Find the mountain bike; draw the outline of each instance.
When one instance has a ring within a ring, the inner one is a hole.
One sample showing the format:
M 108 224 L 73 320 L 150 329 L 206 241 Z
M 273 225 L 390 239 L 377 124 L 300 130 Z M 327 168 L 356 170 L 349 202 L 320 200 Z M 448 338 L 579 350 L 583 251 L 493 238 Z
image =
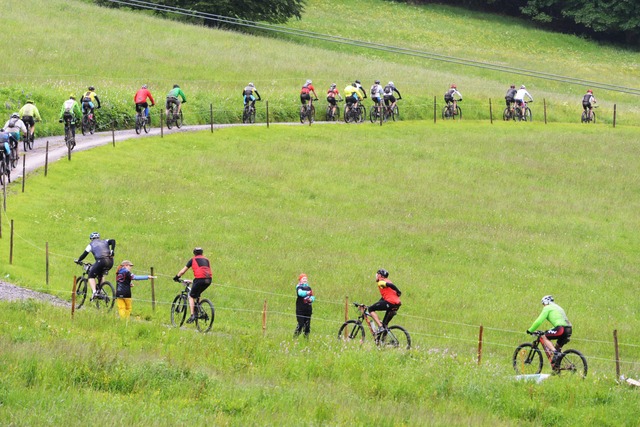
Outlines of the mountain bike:
M 339 119 L 340 115 L 340 108 L 337 104 L 343 100 L 336 100 L 336 102 L 335 109 L 330 103 L 327 107 L 326 112 L 326 121 L 336 121 Z
M 113 308 L 116 296 L 114 286 L 108 281 L 102 281 L 103 277 L 102 274 L 96 278 L 96 295 L 89 300 L 93 302 L 98 309 L 105 309 L 110 310 Z M 80 309 L 85 302 L 88 290 L 88 273 L 93 264 L 87 263 L 79 262 L 83 269 L 83 273 L 76 283 L 76 308 Z
M 596 108 L 598 108 L 598 106 L 592 106 L 591 108 L 582 112 L 581 121 L 581 123 L 596 123 L 596 114 L 594 110 Z
M 396 104 L 392 108 L 389 104 L 389 106 L 384 105 L 384 112 L 383 119 L 384 121 L 388 121 L 390 117 L 393 121 L 395 121 L 397 116 L 399 119 L 399 110 L 397 104 L 397 100 L 399 100 L 403 98 L 399 98 L 396 100 Z
M 526 102 L 523 102 L 524 107 L 518 106 L 515 107 L 515 117 L 517 121 L 526 121 L 531 122 L 532 120 L 532 113 Z M 531 103 L 534 101 L 528 101 Z
M 243 110 L 242 121 L 243 123 L 247 124 L 251 124 L 255 123 L 256 111 L 255 106 L 252 101 L 248 101 L 245 105 Z M 255 100 L 258 101 L 260 100 Z
M 187 315 L 190 311 L 188 296 L 191 290 L 192 281 L 181 279 L 180 283 L 185 287 L 174 299 L 171 306 L 171 324 L 176 327 L 181 327 L 185 321 Z M 204 298 L 195 300 L 194 312 L 196 328 L 201 332 L 209 332 L 214 322 L 215 315 L 214 304 L 208 299 Z
M 374 123 L 379 121 L 380 119 L 381 113 L 383 106 L 382 102 L 373 105 L 370 110 L 369 118 L 371 123 Z
M 0 185 L 7 184 L 11 182 L 10 173 L 11 175 L 11 168 L 9 164 L 8 155 L 5 151 L 4 147 L 4 143 L 0 143 Z
M 174 125 L 178 128 L 181 128 L 183 123 L 183 114 L 181 109 L 178 113 L 178 105 L 174 103 L 171 103 L 170 107 L 166 115 L 166 124 L 168 129 L 172 129 Z M 146 129 L 145 132 L 149 132 Z
M 307 119 L 309 123 L 313 123 L 315 120 L 315 107 L 312 102 L 311 104 L 306 103 L 300 106 L 300 123 L 304 123 Z M 317 101 L 318 99 L 316 98 L 312 101 Z
M 407 330 L 402 327 L 397 325 L 378 328 L 376 323 L 371 316 L 366 305 L 357 303 L 352 303 L 359 311 L 359 318 L 346 321 L 340 328 L 338 334 L 338 338 L 347 341 L 357 340 L 362 344 L 365 339 L 365 331 L 364 324 L 366 324 L 376 344 L 381 347 L 403 348 L 407 349 L 411 349 L 411 337 Z
M 24 124 L 25 124 L 26 129 L 26 133 L 22 136 L 23 142 L 24 151 L 32 150 L 33 149 L 34 141 L 34 137 L 31 133 L 31 126 L 29 122 L 25 121 L 25 117 L 22 118 Z
M 459 105 L 457 105 L 459 103 L 463 101 L 459 99 L 456 103 L 455 110 L 454 107 L 454 103 L 452 102 L 447 102 L 447 105 L 443 108 L 442 113 L 442 118 L 446 120 L 447 119 L 455 119 L 457 115 L 458 120 L 462 118 L 462 111 Z
M 83 135 L 86 135 L 86 132 L 89 132 L 90 134 L 94 134 L 96 127 L 96 121 L 94 113 L 91 112 L 91 109 L 83 113 L 81 124 L 81 130 Z
M 19 158 L 18 149 L 18 141 L 13 134 L 9 134 L 9 143 L 11 148 L 11 152 L 9 156 L 9 161 L 11 169 L 13 169 L 17 167 Z
M 519 345 L 514 352 L 512 363 L 517 374 L 538 374 L 542 371 L 543 363 L 542 353 L 539 348 L 541 344 L 552 368 L 554 374 L 558 374 L 565 372 L 578 376 L 582 378 L 586 377 L 588 369 L 587 360 L 579 351 L 574 349 L 564 350 L 556 355 L 556 360 L 554 360 L 555 347 L 545 335 L 545 331 L 536 331 L 532 334 L 537 338 L 531 343 L 524 343 Z
M 504 109 L 503 114 L 503 120 L 506 121 L 512 120 L 516 120 L 515 110 L 513 106 L 513 102 L 512 104 Z
M 366 116 L 366 109 L 360 101 L 357 108 L 354 108 L 353 104 L 349 104 L 345 107 L 344 114 L 344 119 L 345 123 L 362 123 Z
M 135 128 L 136 134 L 140 134 L 143 129 L 145 133 L 149 133 L 151 122 L 150 117 L 145 114 L 145 109 L 140 109 L 136 115 Z
M 69 150 L 73 150 L 76 144 L 75 142 L 75 138 L 73 134 L 72 127 L 73 116 L 65 114 L 64 117 L 65 142 L 65 144 Z

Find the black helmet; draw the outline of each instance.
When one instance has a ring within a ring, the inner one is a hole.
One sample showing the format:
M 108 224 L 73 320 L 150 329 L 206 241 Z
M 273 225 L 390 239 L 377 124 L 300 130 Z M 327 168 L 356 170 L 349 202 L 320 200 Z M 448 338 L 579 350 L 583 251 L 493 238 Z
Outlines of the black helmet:
M 375 84 L 380 84 L 380 80 L 375 80 Z
M 387 270 L 383 269 L 379 269 L 376 273 L 385 278 L 388 278 L 389 274 L 389 272 Z
M 360 80 L 355 80 L 356 85 L 357 84 L 361 84 Z
M 174 84 L 173 87 L 174 88 L 179 88 L 179 85 L 178 84 Z
M 203 249 L 200 247 L 196 247 L 195 249 L 194 247 L 193 254 L 196 255 L 203 255 Z
M 88 90 L 93 91 L 95 90 L 95 87 L 94 86 L 90 86 L 89 85 Z

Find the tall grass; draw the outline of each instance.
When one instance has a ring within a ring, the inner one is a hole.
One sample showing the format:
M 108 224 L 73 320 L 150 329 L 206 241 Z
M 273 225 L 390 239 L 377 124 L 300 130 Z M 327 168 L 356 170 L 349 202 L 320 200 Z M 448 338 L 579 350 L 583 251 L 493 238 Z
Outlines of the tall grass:
M 489 120 L 489 97 L 493 100 L 494 118 L 499 118 L 505 90 L 509 83 L 526 83 L 538 103 L 532 105 L 535 120 L 542 120 L 543 109 L 542 100 L 546 100 L 549 121 L 576 122 L 580 113 L 580 98 L 585 88 L 563 85 L 549 81 L 527 81 L 519 76 L 336 45 L 304 40 L 289 41 L 216 30 L 173 22 L 140 13 L 100 8 L 84 2 L 55 0 L 9 0 L 5 8 L 6 30 L 0 37 L 8 46 L 13 43 L 11 34 L 24 34 L 23 28 L 31 27 L 39 29 L 23 36 L 14 56 L 0 71 L 0 99 L 5 100 L 5 114 L 15 111 L 29 98 L 33 98 L 42 111 L 45 121 L 37 128 L 40 135 L 63 132 L 57 120 L 62 102 L 72 93 L 78 96 L 89 85 L 95 85 L 105 107 L 98 113 L 100 129 L 131 127 L 133 118 L 132 94 L 146 82 L 162 107 L 165 95 L 174 83 L 181 84 L 189 99 L 185 109 L 187 123 L 207 123 L 212 113 L 217 123 L 239 122 L 241 115 L 240 92 L 251 80 L 269 103 L 271 119 L 278 121 L 296 120 L 299 87 L 307 78 L 312 78 L 322 98 L 330 83 L 335 82 L 341 87 L 358 77 L 368 87 L 374 79 L 393 80 L 404 95 L 401 110 L 405 119 L 432 120 L 435 95 L 438 115 L 442 105 L 442 95 L 449 83 L 455 81 L 465 97 L 464 108 L 465 118 Z M 302 21 L 288 24 L 321 32 L 409 47 L 476 60 L 515 66 L 627 86 L 637 86 L 637 78 L 632 71 L 638 60 L 638 54 L 525 27 L 518 21 L 433 5 L 420 8 L 379 0 L 369 2 L 358 1 L 335 4 L 311 1 Z M 595 90 L 602 106 L 598 112 L 601 123 L 612 123 L 613 104 L 617 104 L 619 125 L 634 125 L 639 119 L 637 98 Z M 524 33 L 525 49 L 505 48 L 504 39 L 511 40 Z M 265 105 L 259 104 L 259 120 L 265 120 Z

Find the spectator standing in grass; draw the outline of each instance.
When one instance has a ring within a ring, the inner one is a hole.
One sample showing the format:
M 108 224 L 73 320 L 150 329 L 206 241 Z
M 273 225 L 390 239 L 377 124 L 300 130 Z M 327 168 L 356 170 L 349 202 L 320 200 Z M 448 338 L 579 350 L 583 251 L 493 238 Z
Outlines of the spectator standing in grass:
M 118 307 L 118 311 L 121 318 L 129 320 L 132 308 L 132 297 L 131 288 L 135 285 L 131 284 L 133 280 L 142 280 L 155 279 L 157 276 L 143 275 L 135 275 L 131 273 L 131 269 L 133 266 L 132 262 L 128 260 L 124 260 L 117 268 L 116 279 L 117 282 L 116 299 Z
M 308 338 L 310 331 L 310 322 L 312 314 L 312 304 L 315 300 L 315 297 L 311 288 L 308 283 L 308 279 L 306 274 L 303 273 L 298 276 L 298 283 L 296 286 L 296 293 L 297 297 L 296 302 L 296 311 L 297 325 L 294 333 L 294 337 L 299 336 L 301 332 L 304 332 L 304 336 Z

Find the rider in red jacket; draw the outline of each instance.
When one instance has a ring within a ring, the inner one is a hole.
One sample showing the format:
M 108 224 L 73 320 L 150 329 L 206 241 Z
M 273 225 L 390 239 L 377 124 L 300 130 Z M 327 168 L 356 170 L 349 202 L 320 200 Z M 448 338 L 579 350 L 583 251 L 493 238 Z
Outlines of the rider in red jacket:
M 149 111 L 148 107 L 147 98 L 151 101 L 151 106 L 155 106 L 155 102 L 150 91 L 147 89 L 147 85 L 145 84 L 138 90 L 134 96 L 134 100 L 136 107 L 136 113 L 140 113 L 141 110 L 144 109 L 146 118 L 150 117 L 149 116 Z

